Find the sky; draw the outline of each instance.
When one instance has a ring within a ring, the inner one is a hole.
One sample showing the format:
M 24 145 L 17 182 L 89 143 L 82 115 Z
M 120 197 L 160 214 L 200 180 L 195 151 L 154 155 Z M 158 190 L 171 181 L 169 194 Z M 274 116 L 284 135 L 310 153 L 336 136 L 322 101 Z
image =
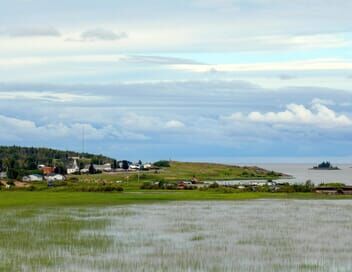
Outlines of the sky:
M 352 21 L 350 17 L 352 2 L 344 0 L 299 0 L 293 1 L 271 0 L 132 0 L 128 1 L 112 0 L 0 0 L 0 145 L 40 146 L 104 154 L 119 159 L 154 161 L 160 159 L 170 159 L 198 161 L 245 162 L 268 162 L 332 160 L 346 162 L 352 161 Z M 82 146 L 83 130 L 85 142 Z

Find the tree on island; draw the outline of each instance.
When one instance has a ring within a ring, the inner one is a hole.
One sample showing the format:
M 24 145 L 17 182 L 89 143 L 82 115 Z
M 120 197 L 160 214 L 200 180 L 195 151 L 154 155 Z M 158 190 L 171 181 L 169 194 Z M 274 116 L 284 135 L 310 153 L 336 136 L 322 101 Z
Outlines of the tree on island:
M 340 168 L 332 166 L 332 164 L 328 161 L 325 162 L 324 160 L 323 162 L 319 164 L 320 165 L 314 167 L 313 169 L 328 169 L 337 170 Z
M 323 162 L 318 165 L 318 168 L 331 168 L 332 167 L 330 162 L 328 161 L 324 162 Z

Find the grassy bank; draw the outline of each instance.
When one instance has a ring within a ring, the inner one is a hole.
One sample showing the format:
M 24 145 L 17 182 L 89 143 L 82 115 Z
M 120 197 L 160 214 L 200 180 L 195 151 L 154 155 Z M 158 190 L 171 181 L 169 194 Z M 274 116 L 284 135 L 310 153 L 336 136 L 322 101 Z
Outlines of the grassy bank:
M 61 206 L 73 206 L 116 205 L 129 204 L 148 203 L 170 201 L 191 201 L 214 200 L 240 200 L 263 199 L 352 199 L 352 196 L 330 196 L 311 193 L 276 193 L 254 192 L 228 193 L 207 192 L 195 191 L 154 191 L 142 192 L 104 193 L 74 192 L 42 192 L 11 191 L 7 192 L 0 192 L 0 208 L 23 207 L 23 206 L 38 207 Z
M 74 176 L 81 182 L 87 183 L 98 182 L 111 182 L 120 181 L 128 184 L 127 188 L 137 188 L 140 184 L 137 182 L 151 182 L 155 181 L 176 182 L 182 180 L 189 180 L 195 178 L 201 181 L 228 180 L 236 180 L 259 179 L 267 180 L 268 179 L 278 179 L 284 176 L 283 174 L 270 171 L 256 167 L 242 167 L 230 165 L 211 163 L 200 163 L 182 162 L 170 161 L 170 167 L 165 167 L 161 169 L 153 171 L 142 171 L 138 174 L 137 172 L 124 172 L 106 173 L 94 175 L 82 175 Z

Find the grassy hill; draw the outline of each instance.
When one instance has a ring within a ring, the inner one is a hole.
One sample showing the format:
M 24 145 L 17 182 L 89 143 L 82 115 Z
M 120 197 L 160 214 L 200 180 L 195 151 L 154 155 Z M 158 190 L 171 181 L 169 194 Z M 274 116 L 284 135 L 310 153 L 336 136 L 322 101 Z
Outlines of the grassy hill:
M 263 179 L 263 180 L 272 179 L 279 179 L 285 175 L 256 167 L 243 167 L 223 164 L 209 163 L 185 162 L 170 161 L 170 167 L 164 167 L 158 170 L 146 171 L 142 171 L 138 174 L 137 172 L 127 172 L 105 173 L 94 175 L 86 175 L 76 176 L 81 184 L 95 184 L 100 183 L 113 184 L 119 181 L 121 186 L 125 189 L 130 190 L 134 190 L 139 189 L 140 185 L 146 182 L 154 182 L 158 181 L 171 182 L 175 182 L 183 180 L 190 180 L 194 177 L 200 181 L 231 180 Z
M 231 165 L 212 163 L 185 162 L 180 162 L 172 161 L 169 168 L 165 168 L 165 172 L 164 175 L 170 180 L 182 178 L 185 179 L 190 179 L 194 176 L 199 179 L 204 180 L 220 180 L 243 179 L 249 179 L 274 178 L 279 178 L 282 174 L 269 171 L 256 167 L 243 167 Z

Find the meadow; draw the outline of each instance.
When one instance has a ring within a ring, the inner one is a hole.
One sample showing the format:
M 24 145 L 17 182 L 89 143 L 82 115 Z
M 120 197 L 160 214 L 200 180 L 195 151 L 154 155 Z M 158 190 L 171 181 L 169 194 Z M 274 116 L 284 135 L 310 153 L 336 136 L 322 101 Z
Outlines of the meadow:
M 172 191 L 166 190 L 159 190 L 135 191 L 103 193 L 99 192 L 78 192 L 62 191 L 58 192 L 54 191 L 25 191 L 17 190 L 15 191 L 0 191 L 0 209 L 7 209 L 16 207 L 20 208 L 25 207 L 41 208 L 46 207 L 54 207 L 77 206 L 81 207 L 88 206 L 109 206 L 133 204 L 156 203 L 175 201 L 233 201 L 263 199 L 298 199 L 319 200 L 326 199 L 330 200 L 339 199 L 352 199 L 352 195 L 328 195 L 312 193 L 279 193 L 257 192 L 248 192 L 224 193 L 213 191 L 185 190 Z
M 254 200 L 250 201 L 218 201 L 168 202 L 149 204 L 134 204 L 115 206 L 38 207 L 20 206 L 1 210 L 0 225 L 0 271 L 76 271 L 250 271 L 287 271 L 291 272 L 302 271 L 333 272 L 352 271 L 352 260 L 350 256 L 352 249 L 351 223 L 352 217 L 352 200 Z
M 153 182 L 157 181 L 170 182 L 177 182 L 181 180 L 191 180 L 193 177 L 200 181 L 232 180 L 242 180 L 257 179 L 259 180 L 278 179 L 286 176 L 284 174 L 271 171 L 252 166 L 248 167 L 243 167 L 231 165 L 210 163 L 184 162 L 170 161 L 170 167 L 165 167 L 155 170 L 135 172 L 125 172 L 105 173 L 94 175 L 80 175 L 74 176 L 78 181 L 86 184 L 93 183 L 111 183 L 120 182 L 127 189 L 134 189 L 139 188 L 140 184 L 144 182 Z

